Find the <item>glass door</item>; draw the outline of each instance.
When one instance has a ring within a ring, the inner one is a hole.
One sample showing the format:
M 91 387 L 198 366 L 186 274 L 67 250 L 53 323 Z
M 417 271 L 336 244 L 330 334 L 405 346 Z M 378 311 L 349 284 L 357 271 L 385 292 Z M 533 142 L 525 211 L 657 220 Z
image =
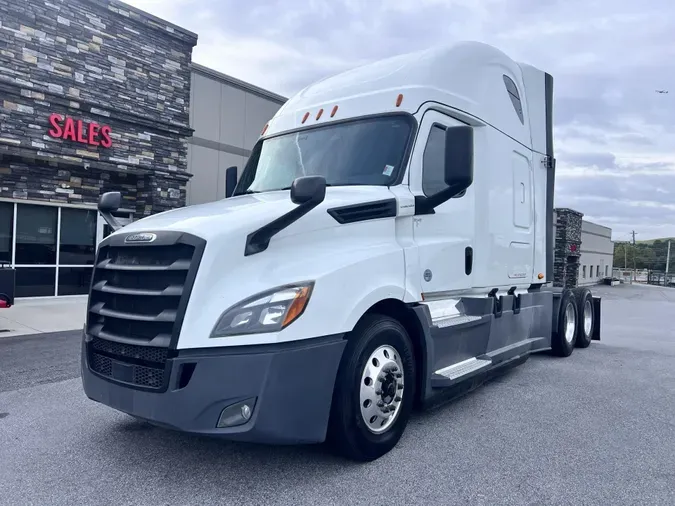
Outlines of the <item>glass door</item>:
M 57 295 L 79 295 L 88 293 L 95 258 L 97 223 L 97 211 L 85 209 L 67 208 L 60 208 L 59 243 L 57 273 L 57 282 L 58 290 Z
M 59 213 L 59 208 L 51 206 L 23 204 L 16 204 L 14 259 L 14 264 L 16 268 L 16 297 L 54 296 L 56 292 L 56 273 L 58 249 L 57 244 L 57 236 Z

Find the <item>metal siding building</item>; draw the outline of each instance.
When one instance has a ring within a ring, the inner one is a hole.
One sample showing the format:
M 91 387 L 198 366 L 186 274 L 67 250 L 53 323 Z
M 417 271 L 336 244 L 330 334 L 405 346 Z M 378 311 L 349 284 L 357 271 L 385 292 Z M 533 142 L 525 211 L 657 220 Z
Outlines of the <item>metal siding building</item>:
M 604 278 L 612 275 L 613 266 L 614 244 L 611 238 L 611 229 L 585 220 L 582 221 L 581 242 L 581 248 L 579 282 L 580 286 L 600 283 Z
M 225 197 L 225 170 L 231 166 L 237 166 L 240 174 L 263 127 L 283 104 L 286 98 L 202 66 L 192 62 L 190 125 L 194 130 L 188 146 L 188 171 L 192 174 L 187 191 L 187 204 L 192 205 L 215 201 Z

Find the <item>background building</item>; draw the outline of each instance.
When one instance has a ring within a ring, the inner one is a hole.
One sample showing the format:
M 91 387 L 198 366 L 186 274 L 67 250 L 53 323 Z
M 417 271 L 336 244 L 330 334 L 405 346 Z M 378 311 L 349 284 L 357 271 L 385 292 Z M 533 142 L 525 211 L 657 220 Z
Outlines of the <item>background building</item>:
M 0 0 L 0 225 L 0 260 L 16 266 L 16 296 L 64 295 L 85 293 L 89 285 L 96 243 L 106 231 L 94 208 L 101 191 L 122 190 L 124 218 L 141 217 L 185 204 L 188 177 L 187 166 L 191 77 L 190 62 L 197 35 L 114 0 L 70 0 L 66 2 Z
M 580 266 L 581 270 L 578 283 L 580 286 L 600 283 L 606 277 L 611 277 L 613 272 L 614 244 L 611 238 L 612 232 L 610 228 L 584 220 L 582 222 Z
M 555 237 L 554 260 L 554 286 L 562 286 L 571 287 L 598 284 L 606 277 L 612 277 L 614 249 L 614 244 L 611 239 L 611 229 L 606 227 L 583 220 L 583 214 L 575 210 L 564 208 L 554 209 L 554 231 Z
M 17 297 L 86 294 L 92 269 L 96 245 L 111 231 L 96 211 L 97 198 L 105 191 L 121 190 L 124 204 L 116 216 L 123 223 L 176 207 L 213 201 L 225 197 L 224 169 L 235 164 L 241 170 L 264 125 L 284 102 L 285 98 L 190 62 L 197 35 L 116 0 L 71 0 L 62 3 L 45 0 L 0 0 L 0 233 L 0 261 L 16 267 L 16 293 Z
M 262 129 L 287 99 L 234 78 L 193 63 L 191 79 L 190 114 L 190 126 L 194 129 L 193 136 L 189 139 L 188 154 L 188 170 L 192 175 L 187 188 L 187 205 L 198 204 L 218 200 L 225 197 L 225 170 L 231 166 L 237 166 L 240 173 Z

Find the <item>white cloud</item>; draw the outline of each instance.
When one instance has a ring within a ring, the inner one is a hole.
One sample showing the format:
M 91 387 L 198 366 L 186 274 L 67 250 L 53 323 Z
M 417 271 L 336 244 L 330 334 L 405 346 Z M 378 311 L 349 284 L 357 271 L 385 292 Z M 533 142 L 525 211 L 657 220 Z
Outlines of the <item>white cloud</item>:
M 274 0 L 126 0 L 130 4 L 200 34 L 193 56 L 194 61 L 286 96 L 317 79 L 375 59 L 451 41 L 469 39 L 494 44 L 517 60 L 529 62 L 552 73 L 555 79 L 556 146 L 559 164 L 556 204 L 577 208 L 597 221 L 610 224 L 619 236 L 635 228 L 643 238 L 666 234 L 675 236 L 675 211 L 669 197 L 675 189 L 675 135 L 675 86 L 667 96 L 654 92 L 675 83 L 675 49 L 671 36 L 675 28 L 675 4 L 670 0 L 596 2 L 585 0 L 312 0 L 296 4 Z M 661 178 L 654 187 L 654 178 Z

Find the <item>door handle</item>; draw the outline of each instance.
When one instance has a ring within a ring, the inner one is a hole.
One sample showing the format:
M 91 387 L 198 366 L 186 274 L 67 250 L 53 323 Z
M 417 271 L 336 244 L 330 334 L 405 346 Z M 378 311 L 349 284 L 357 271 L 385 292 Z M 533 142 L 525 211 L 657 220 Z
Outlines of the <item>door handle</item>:
M 470 247 L 466 247 L 465 250 L 465 273 L 466 275 L 470 275 L 472 271 L 473 257 L 473 249 Z

